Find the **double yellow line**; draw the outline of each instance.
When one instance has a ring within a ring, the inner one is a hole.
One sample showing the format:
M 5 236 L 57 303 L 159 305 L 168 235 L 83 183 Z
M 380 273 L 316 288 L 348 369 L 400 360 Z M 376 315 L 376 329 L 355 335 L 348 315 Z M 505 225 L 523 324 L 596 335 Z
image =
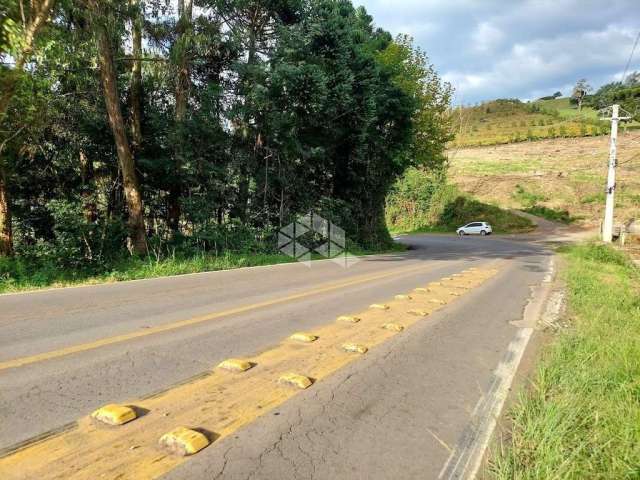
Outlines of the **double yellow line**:
M 401 268 L 383 273 L 363 275 L 341 282 L 328 283 L 315 288 L 290 295 L 260 302 L 224 310 L 142 330 L 104 338 L 93 341 L 33 355 L 0 362 L 0 371 L 24 366 L 39 362 L 50 360 L 103 347 L 162 333 L 168 332 L 182 328 L 225 317 L 235 315 L 292 301 L 356 285 L 404 274 L 409 274 L 425 269 L 424 264 L 416 267 Z

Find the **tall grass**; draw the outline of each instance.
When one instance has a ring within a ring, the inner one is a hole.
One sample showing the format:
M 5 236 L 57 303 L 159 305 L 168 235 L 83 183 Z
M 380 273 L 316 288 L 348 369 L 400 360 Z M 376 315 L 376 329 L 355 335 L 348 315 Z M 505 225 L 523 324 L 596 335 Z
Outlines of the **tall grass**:
M 639 479 L 640 473 L 640 275 L 622 254 L 604 246 L 591 244 L 565 248 L 563 254 L 569 264 L 563 275 L 567 282 L 569 308 L 568 317 L 571 327 L 561 333 L 545 351 L 532 383 L 510 411 L 510 430 L 504 434 L 501 447 L 490 464 L 490 476 L 496 479 L 617 479 Z
M 226 252 L 220 255 L 208 253 L 172 256 L 159 259 L 152 257 L 127 257 L 115 262 L 106 271 L 100 272 L 80 269 L 60 268 L 53 263 L 35 263 L 19 258 L 0 258 L 0 294 L 49 287 L 60 287 L 84 284 L 94 284 L 212 271 L 252 266 L 277 264 L 293 261 L 288 257 L 282 254 L 237 253 Z

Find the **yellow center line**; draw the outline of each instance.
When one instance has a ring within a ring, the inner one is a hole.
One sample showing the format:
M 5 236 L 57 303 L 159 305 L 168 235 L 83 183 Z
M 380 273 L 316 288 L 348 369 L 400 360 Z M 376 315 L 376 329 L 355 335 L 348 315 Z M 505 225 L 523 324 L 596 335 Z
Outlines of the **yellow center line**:
M 411 273 L 429 268 L 424 265 L 420 265 L 416 267 L 401 268 L 388 272 L 369 275 L 363 275 L 347 281 L 324 284 L 319 287 L 290 295 L 243 306 L 228 309 L 146 329 L 105 338 L 33 355 L 0 362 L 0 371 L 58 358 L 140 338 L 170 331 L 228 316 L 239 314 L 296 300 L 336 290 L 342 288 L 382 279 L 398 275 Z

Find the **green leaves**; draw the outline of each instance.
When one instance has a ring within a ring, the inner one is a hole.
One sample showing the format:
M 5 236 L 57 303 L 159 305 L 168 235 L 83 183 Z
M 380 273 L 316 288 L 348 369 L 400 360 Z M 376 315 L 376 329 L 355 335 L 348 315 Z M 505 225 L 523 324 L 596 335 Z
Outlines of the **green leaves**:
M 225 225 L 237 225 L 269 233 L 294 215 L 316 209 L 329 215 L 346 229 L 349 237 L 368 247 L 389 242 L 384 220 L 384 201 L 394 181 L 410 165 L 437 167 L 443 163 L 442 151 L 448 138 L 447 108 L 451 89 L 442 83 L 423 52 L 413 47 L 409 37 L 396 38 L 374 27 L 371 15 L 345 0 L 203 1 L 195 11 L 193 21 L 185 24 L 164 0 L 143 2 L 142 104 L 142 142 L 135 148 L 135 160 L 144 199 L 147 231 L 162 243 L 168 241 L 168 193 L 178 178 L 182 185 L 181 240 L 219 249 L 220 241 L 203 240 L 202 232 L 225 231 Z M 95 203 L 98 226 L 127 216 L 115 146 L 108 130 L 104 101 L 98 87 L 96 54 L 81 2 L 66 0 L 59 4 L 38 41 L 32 64 L 12 103 L 12 114 L 7 131 L 26 126 L 7 148 L 18 243 L 70 241 L 78 236 L 78 227 L 72 220 L 77 212 L 63 205 L 82 206 L 88 192 Z M 125 0 L 100 2 L 113 46 L 122 108 L 126 119 L 132 119 L 131 5 Z M 177 69 L 188 64 L 188 109 L 178 127 L 175 122 Z M 2 48 L 15 49 L 22 31 L 17 11 L 0 21 Z M 90 175 L 79 167 L 80 153 L 89 159 L 93 171 Z M 180 141 L 180 167 L 175 169 L 175 150 Z M 107 248 L 122 249 L 122 244 L 106 242 Z M 73 245 L 82 256 L 82 245 Z

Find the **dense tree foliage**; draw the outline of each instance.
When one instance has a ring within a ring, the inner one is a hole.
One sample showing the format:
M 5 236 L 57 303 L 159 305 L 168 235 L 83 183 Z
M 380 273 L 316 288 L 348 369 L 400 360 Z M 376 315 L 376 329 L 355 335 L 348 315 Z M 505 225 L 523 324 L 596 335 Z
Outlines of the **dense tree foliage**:
M 626 77 L 625 82 L 614 82 L 601 86 L 594 94 L 587 97 L 587 102 L 594 108 L 599 109 L 607 107 L 613 104 L 619 104 L 637 120 L 640 115 L 640 72 L 633 72 Z
M 407 36 L 395 39 L 373 25 L 372 17 L 346 0 L 146 0 L 8 0 L 0 8 L 0 85 L 3 93 L 0 114 L 0 255 L 55 256 L 63 266 L 107 262 L 128 248 L 131 253 L 159 252 L 162 245 L 217 250 L 227 247 L 250 248 L 299 213 L 316 209 L 346 228 L 350 238 L 364 246 L 377 246 L 389 241 L 384 218 L 385 197 L 396 178 L 410 166 L 437 170 L 444 164 L 443 147 L 450 137 L 446 116 L 451 92 Z

